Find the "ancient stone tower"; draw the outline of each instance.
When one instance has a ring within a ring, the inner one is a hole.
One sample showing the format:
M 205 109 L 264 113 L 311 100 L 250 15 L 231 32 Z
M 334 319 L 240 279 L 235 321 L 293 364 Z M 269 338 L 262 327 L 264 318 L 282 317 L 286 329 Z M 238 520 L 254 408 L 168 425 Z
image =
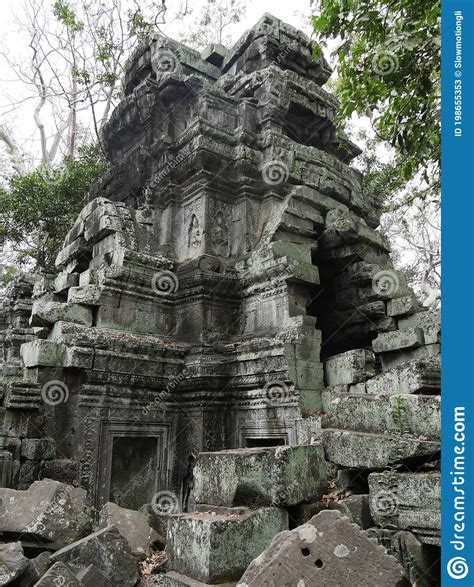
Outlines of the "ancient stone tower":
M 362 175 L 349 164 L 361 151 L 335 128 L 337 101 L 323 87 L 331 72 L 323 57 L 313 58 L 309 41 L 302 33 L 266 14 L 230 51 L 216 45 L 201 54 L 158 34 L 132 54 L 126 69 L 123 99 L 105 128 L 103 143 L 111 166 L 67 236 L 57 260 L 58 276 L 20 279 L 11 286 L 3 303 L 3 335 L 2 480 L 7 486 L 24 488 L 37 478 L 48 477 L 72 482 L 85 488 L 96 505 L 109 501 L 137 510 L 163 490 L 179 496 L 179 507 L 193 508 L 193 495 L 187 489 L 195 457 L 202 451 L 316 443 L 323 448 L 329 477 L 364 499 L 371 495 L 371 525 L 381 539 L 391 540 L 395 532 L 409 531 L 425 554 L 439 544 L 439 320 L 419 306 L 403 275 L 393 269 L 386 241 L 377 229 L 381 204 L 362 188 Z

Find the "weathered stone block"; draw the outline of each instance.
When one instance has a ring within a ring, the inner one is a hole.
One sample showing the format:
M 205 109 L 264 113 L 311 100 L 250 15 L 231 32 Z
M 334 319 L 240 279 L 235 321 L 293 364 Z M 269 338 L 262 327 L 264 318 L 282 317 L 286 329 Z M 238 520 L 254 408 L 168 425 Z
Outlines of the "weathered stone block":
M 191 514 L 177 514 L 171 517 L 169 528 L 167 549 L 169 556 L 169 563 L 172 570 L 200 581 L 213 584 L 238 580 L 252 560 L 262 552 L 269 544 L 274 535 L 288 527 L 288 516 L 286 511 L 275 508 L 251 510 L 244 508 L 232 508 L 225 510 L 216 511 L 198 512 Z
M 372 351 L 364 349 L 357 349 L 333 356 L 324 362 L 325 381 L 327 386 L 331 386 L 343 384 L 355 384 L 361 382 L 374 375 L 374 356 Z
M 350 584 L 357 586 L 374 586 L 407 587 L 409 584 L 404 575 L 403 569 L 395 558 L 387 554 L 384 548 L 368 537 L 369 536 L 337 511 L 323 511 L 314 517 L 307 523 L 291 531 L 282 532 L 275 537 L 268 549 L 252 562 L 238 583 L 238 587 L 255 587 L 275 585 L 302 585 L 340 587 Z
M 440 440 L 440 416 L 441 404 L 439 396 L 400 395 L 373 395 L 369 394 L 359 395 L 338 393 L 325 395 L 325 409 L 326 413 L 323 419 L 324 428 L 342 429 L 365 432 L 398 434 L 402 432 L 430 440 Z
M 157 533 L 149 526 L 146 517 L 138 511 L 131 510 L 120 507 L 113 503 L 109 502 L 105 504 L 100 513 L 99 520 L 99 527 L 104 528 L 110 526 L 115 526 L 126 540 L 134 556 L 140 559 L 144 559 L 151 553 L 151 545 L 159 538 Z
M 5 506 L 2 518 L 2 530 L 11 534 L 29 534 L 40 538 L 52 551 L 66 545 L 89 532 L 92 523 L 86 512 L 86 492 L 82 489 L 65 485 L 56 481 L 45 480 L 43 481 L 36 481 L 25 491 L 19 491 L 12 489 L 0 489 L 0 499 Z
M 21 453 L 24 458 L 31 460 L 49 460 L 55 458 L 56 448 L 56 444 L 54 440 L 50 438 L 44 438 L 40 439 L 23 439 L 21 447 Z
M 61 562 L 56 562 L 43 576 L 35 585 L 35 587 L 56 587 L 60 586 L 69 587 L 80 587 L 83 585 L 67 565 Z
M 194 471 L 195 483 L 194 493 L 197 502 L 223 506 L 260 506 L 265 505 L 288 506 L 315 500 L 323 494 L 326 488 L 326 472 L 323 447 L 319 444 L 292 447 L 285 446 L 262 448 L 238 449 L 200 454 Z
M 64 321 L 71 322 L 88 326 L 92 326 L 92 310 L 82 305 L 70 303 L 64 303 L 40 300 L 36 300 L 33 305 L 30 323 L 34 326 L 49 326 L 58 321 Z
M 35 340 L 21 345 L 20 353 L 25 367 L 52 367 L 61 366 L 64 354 L 64 347 L 61 345 L 52 341 L 46 340 Z
M 400 394 L 429 393 L 439 393 L 441 382 L 439 361 L 434 360 L 416 361 L 410 361 L 385 372 L 368 380 L 366 384 L 368 394 Z
M 393 317 L 404 316 L 413 312 L 419 309 L 419 303 L 414 295 L 410 295 L 390 300 L 387 301 L 387 315 Z
M 439 312 L 430 310 L 422 312 L 418 312 L 412 315 L 398 321 L 398 325 L 401 330 L 417 327 L 422 328 L 424 334 L 425 344 L 434 344 L 440 342 L 440 338 L 441 322 Z
M 384 526 L 388 521 L 396 527 L 402 530 L 408 530 L 415 533 L 421 541 L 430 544 L 440 544 L 441 504 L 441 489 L 440 472 L 433 471 L 428 473 L 393 473 L 389 472 L 381 473 L 372 473 L 369 477 L 369 500 L 372 517 L 377 524 Z
M 28 558 L 24 555 L 22 545 L 20 541 L 3 544 L 0 544 L 0 585 L 6 585 L 11 584 L 27 570 L 30 564 Z M 1 523 L 2 513 L 0 509 L 0 521 Z
M 322 440 L 325 450 L 327 460 L 344 467 L 365 469 L 372 468 L 381 468 L 408 458 L 416 457 L 431 458 L 436 455 L 440 448 L 440 443 L 426 440 L 415 437 L 403 438 L 381 434 L 367 433 L 326 429 L 322 431 Z
M 375 353 L 384 353 L 397 350 L 409 349 L 418 347 L 424 344 L 424 337 L 423 330 L 417 327 L 391 332 L 381 333 L 373 342 L 373 348 Z
M 92 534 L 59 550 L 52 555 L 51 560 L 66 563 L 76 575 L 90 566 L 92 566 L 100 572 L 95 575 L 95 586 L 100 587 L 133 587 L 138 579 L 138 562 L 132 554 L 126 540 L 115 527 L 108 527 Z

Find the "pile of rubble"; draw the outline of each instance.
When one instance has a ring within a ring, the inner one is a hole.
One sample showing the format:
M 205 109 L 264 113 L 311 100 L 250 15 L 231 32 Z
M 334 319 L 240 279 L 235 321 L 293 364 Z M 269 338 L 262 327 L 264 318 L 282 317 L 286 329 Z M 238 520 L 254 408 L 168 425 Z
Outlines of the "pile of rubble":
M 56 481 L 45 480 L 34 482 L 26 491 L 0 489 L 0 584 L 21 587 L 36 585 L 43 587 L 74 586 L 102 586 L 131 587 L 138 583 L 141 562 L 152 554 L 152 547 L 163 546 L 163 538 L 149 526 L 149 521 L 145 515 L 139 512 L 122 508 L 109 502 L 97 514 L 86 504 L 86 491 Z

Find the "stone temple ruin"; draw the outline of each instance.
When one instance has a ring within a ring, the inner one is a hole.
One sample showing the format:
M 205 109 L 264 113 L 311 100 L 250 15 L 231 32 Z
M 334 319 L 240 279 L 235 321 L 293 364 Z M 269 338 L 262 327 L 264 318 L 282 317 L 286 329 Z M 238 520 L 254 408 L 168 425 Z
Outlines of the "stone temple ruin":
M 139 47 L 127 62 L 123 98 L 102 134 L 110 167 L 72 227 L 57 258 L 58 275 L 24 276 L 8 286 L 0 316 L 3 351 L 0 421 L 0 473 L 3 497 L 26 491 L 38 479 L 51 479 L 86 490 L 89 507 L 100 509 L 109 502 L 153 516 L 156 530 L 168 533 L 168 585 L 237 584 L 252 560 L 261 555 L 269 575 L 256 579 L 251 565 L 240 585 L 280 584 L 271 563 L 276 548 L 295 584 L 302 572 L 308 585 L 343 585 L 338 569 L 356 541 L 366 541 L 383 573 L 354 585 L 437 584 L 440 535 L 440 328 L 438 315 L 419 306 L 403 275 L 393 269 L 385 239 L 378 230 L 381 203 L 363 190 L 361 174 L 350 163 L 361 151 L 335 128 L 336 99 L 322 88 L 332 72 L 322 56 L 313 57 L 309 41 L 302 33 L 267 14 L 230 49 L 213 45 L 201 54 L 159 34 Z M 347 524 L 344 556 L 326 551 L 306 569 L 301 561 L 310 551 L 297 545 L 320 526 L 334 528 Z M 79 572 L 69 555 L 55 555 L 60 562 Z M 16 535 L 0 521 L 0 538 Z M 286 543 L 296 544 L 297 554 L 285 556 Z M 133 585 L 122 577 L 102 584 Z

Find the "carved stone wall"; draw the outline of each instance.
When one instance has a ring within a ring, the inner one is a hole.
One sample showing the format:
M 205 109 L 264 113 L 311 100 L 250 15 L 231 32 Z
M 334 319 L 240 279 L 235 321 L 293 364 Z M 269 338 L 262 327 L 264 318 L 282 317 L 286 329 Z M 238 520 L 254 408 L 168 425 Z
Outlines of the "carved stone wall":
M 438 433 L 422 431 L 417 422 L 436 412 L 439 389 L 439 320 L 419 306 L 403 275 L 393 269 L 384 237 L 377 231 L 381 203 L 363 189 L 361 174 L 349 163 L 361 151 L 335 129 L 336 99 L 322 87 L 332 73 L 322 55 L 313 60 L 310 42 L 302 33 L 266 14 L 230 51 L 198 53 L 174 41 L 156 35 L 137 49 L 128 62 L 124 82 L 124 98 L 105 127 L 103 141 L 111 165 L 65 240 L 57 260 L 58 276 L 44 276 L 33 286 L 21 280 L 10 289 L 5 305 L 3 431 L 4 478 L 13 486 L 24 486 L 46 470 L 49 476 L 69 476 L 98 503 L 111 498 L 114 438 L 156 439 L 156 453 L 143 442 L 159 472 L 143 491 L 170 489 L 180 494 L 190 454 L 229 448 L 282 444 L 305 444 L 322 437 L 334 475 L 363 478 L 368 493 L 367 474 L 397 465 L 403 470 L 437 470 Z M 45 423 L 36 436 L 55 439 L 55 458 L 22 459 L 21 447 L 32 435 L 22 423 L 28 417 Z M 440 539 L 438 514 L 416 535 L 431 545 Z M 132 492 L 139 477 L 135 472 L 129 482 Z M 402 393 L 400 405 L 392 403 Z M 414 529 L 405 521 L 402 529 Z

